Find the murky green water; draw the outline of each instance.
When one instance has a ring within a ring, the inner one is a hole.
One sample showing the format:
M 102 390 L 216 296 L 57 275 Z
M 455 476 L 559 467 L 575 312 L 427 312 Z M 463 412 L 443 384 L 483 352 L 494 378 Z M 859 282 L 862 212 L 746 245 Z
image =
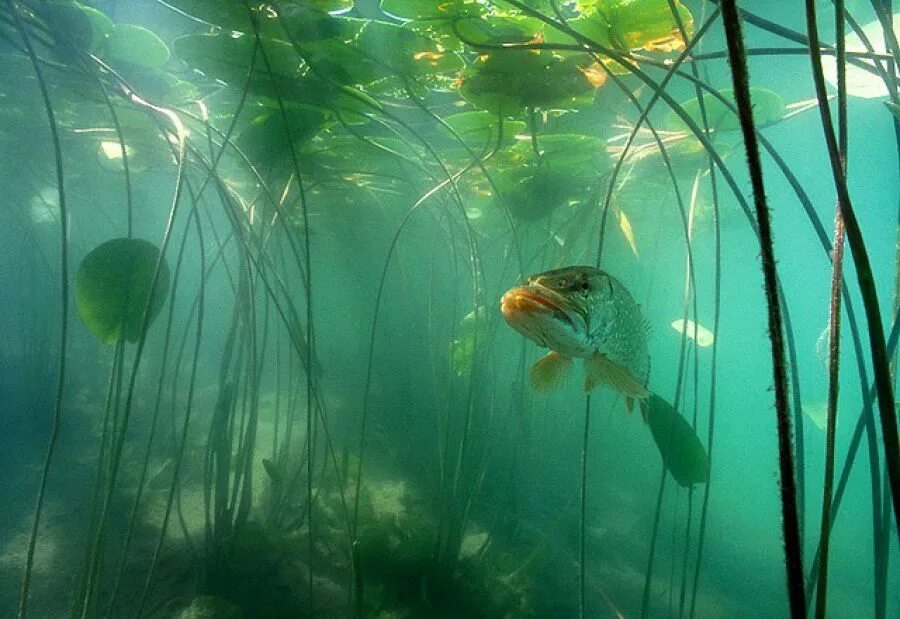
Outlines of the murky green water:
M 761 264 L 760 221 L 754 202 L 719 3 L 689 0 L 428 0 L 140 1 L 9 0 L 0 4 L 0 471 L 0 615 L 26 617 L 782 617 L 804 602 L 832 617 L 895 616 L 900 612 L 900 558 L 892 489 L 900 492 L 892 382 L 896 288 L 900 119 L 890 2 L 849 0 L 841 29 L 831 2 L 813 2 L 823 45 L 824 97 L 816 95 L 804 3 L 741 2 L 750 89 L 778 275 L 768 283 L 783 317 L 787 404 L 776 413 L 770 316 Z M 816 601 L 828 450 L 829 349 L 839 341 L 833 460 L 835 482 L 825 600 Z M 846 161 L 847 233 L 839 338 L 830 338 L 831 256 L 839 192 L 829 152 Z M 819 109 L 827 103 L 839 139 L 830 148 Z M 556 279 L 526 277 L 571 265 L 592 265 Z M 501 309 L 501 295 L 528 282 L 527 295 Z M 803 563 L 786 571 L 786 545 Z

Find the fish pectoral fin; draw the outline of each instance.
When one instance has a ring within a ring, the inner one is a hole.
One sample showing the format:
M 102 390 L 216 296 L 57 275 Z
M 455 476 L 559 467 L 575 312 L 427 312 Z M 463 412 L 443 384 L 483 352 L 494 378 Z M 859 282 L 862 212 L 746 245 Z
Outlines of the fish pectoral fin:
M 551 351 L 535 363 L 530 370 L 530 381 L 533 388 L 539 392 L 546 392 L 558 386 L 566 377 L 572 365 L 572 359 L 561 355 L 555 351 Z
M 585 392 L 591 392 L 597 385 L 606 384 L 626 396 L 626 407 L 630 398 L 643 399 L 649 396 L 649 391 L 635 379 L 631 373 L 609 359 L 601 353 L 597 352 L 585 360 L 585 381 L 584 388 Z

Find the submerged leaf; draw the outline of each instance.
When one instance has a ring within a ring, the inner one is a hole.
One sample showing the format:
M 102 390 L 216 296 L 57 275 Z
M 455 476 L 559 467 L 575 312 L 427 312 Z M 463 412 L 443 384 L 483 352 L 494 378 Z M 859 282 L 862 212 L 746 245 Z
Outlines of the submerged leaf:
M 609 35 L 618 47 L 629 50 L 636 49 L 670 52 L 684 50 L 685 44 L 678 23 L 673 15 L 669 0 L 579 0 L 579 6 L 586 15 L 592 17 L 601 17 L 609 24 Z M 676 0 L 673 3 L 676 8 L 681 25 L 688 36 L 693 35 L 693 18 L 689 10 Z
M 460 95 L 478 107 L 505 116 L 520 116 L 526 108 L 546 109 L 561 108 L 577 108 L 588 102 L 594 88 L 580 68 L 585 62 L 582 58 L 565 58 L 546 52 L 540 52 L 515 50 L 495 53 L 483 56 L 464 71 L 460 78 Z
M 776 122 L 783 117 L 785 110 L 785 105 L 780 95 L 769 89 L 751 86 L 750 91 L 754 121 L 759 127 Z M 719 131 L 740 130 L 739 118 L 711 93 L 705 93 L 703 99 L 709 129 Z M 703 127 L 703 119 L 698 98 L 691 98 L 680 105 L 699 127 Z M 668 117 L 667 126 L 675 130 L 686 130 L 688 125 L 672 111 Z M 730 89 L 722 90 L 719 94 L 730 102 L 734 102 L 734 91 Z
M 45 20 L 55 38 L 66 46 L 94 52 L 98 50 L 104 42 L 105 38 L 114 28 L 113 22 L 105 13 L 77 2 L 54 0 L 47 0 L 39 3 L 33 3 L 32 9 Z
M 329 119 L 329 115 L 320 108 L 302 105 L 286 105 L 284 109 L 287 120 L 288 132 L 281 110 L 266 112 L 254 119 L 238 138 L 238 145 L 256 165 L 268 165 L 288 159 L 291 145 L 297 149 L 321 130 Z
M 384 12 L 395 17 L 406 19 L 431 20 L 447 20 L 459 17 L 481 15 L 485 10 L 483 4 L 476 0 L 451 0 L 443 1 L 437 0 L 433 1 L 413 0 L 381 0 L 381 7 Z
M 165 261 L 161 264 L 159 276 L 152 300 L 150 296 L 154 272 L 160 253 L 154 245 L 144 240 L 125 238 L 118 238 L 103 243 L 90 252 L 82 261 L 75 276 L 75 299 L 80 317 L 92 334 L 105 344 L 112 344 L 122 339 L 134 343 L 140 338 L 145 311 L 149 313 L 149 322 L 153 320 L 164 304 L 169 286 L 169 270 Z
M 480 147 L 496 141 L 502 134 L 506 142 L 517 134 L 525 130 L 526 126 L 524 122 L 507 120 L 484 110 L 478 111 L 465 112 L 449 116 L 444 119 L 448 126 L 452 129 L 465 141 L 474 147 Z
M 654 394 L 641 404 L 643 416 L 650 428 L 652 436 L 662 456 L 664 464 L 678 484 L 684 487 L 689 487 L 697 483 L 705 483 L 709 477 L 709 461 L 705 449 L 690 424 L 667 402 Z
M 144 27 L 128 24 L 118 24 L 109 36 L 106 48 L 106 55 L 115 60 L 123 61 L 151 69 L 158 69 L 164 66 L 171 56 L 168 47 L 156 34 Z

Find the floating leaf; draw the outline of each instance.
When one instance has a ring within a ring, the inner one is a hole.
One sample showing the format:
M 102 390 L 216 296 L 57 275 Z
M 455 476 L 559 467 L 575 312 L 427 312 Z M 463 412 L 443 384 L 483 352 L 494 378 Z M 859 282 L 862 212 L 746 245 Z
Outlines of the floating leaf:
M 476 0 L 449 0 L 445 1 L 401 0 L 381 0 L 381 7 L 384 12 L 396 17 L 413 20 L 447 20 L 459 17 L 481 15 L 485 10 L 483 4 Z
M 320 108 L 301 105 L 286 105 L 285 110 L 288 120 L 289 132 L 287 131 L 281 110 L 266 112 L 254 119 L 238 138 L 238 145 L 256 165 L 267 165 L 281 161 L 288 156 L 291 145 L 298 148 L 321 130 L 330 116 Z
M 103 243 L 90 252 L 82 261 L 75 276 L 75 299 L 80 317 L 92 334 L 105 344 L 112 344 L 122 339 L 134 343 L 140 338 L 145 311 L 149 311 L 149 318 L 151 322 L 160 311 L 165 301 L 169 285 L 169 269 L 164 261 L 161 266 L 158 281 L 151 301 L 150 295 L 155 267 L 160 255 L 159 250 L 151 243 L 140 239 L 118 238 Z
M 465 43 L 473 46 L 477 49 L 479 45 L 512 45 L 542 41 L 542 32 L 545 26 L 544 22 L 535 18 L 523 16 L 483 16 L 479 18 L 468 18 L 456 20 L 456 32 L 461 40 Z
M 754 121 L 759 127 L 776 122 L 783 117 L 785 110 L 785 105 L 781 96 L 777 93 L 768 89 L 757 87 L 751 87 L 750 92 L 753 109 Z M 709 129 L 720 131 L 739 130 L 740 126 L 737 116 L 711 93 L 704 93 L 703 98 Z M 680 104 L 699 127 L 704 127 L 698 98 L 692 98 Z M 670 112 L 667 121 L 667 126 L 675 130 L 687 130 L 687 125 L 674 112 Z M 732 89 L 721 90 L 719 94 L 730 102 L 734 102 L 734 93 Z
M 609 24 L 598 12 L 566 21 L 568 27 L 599 46 L 612 47 Z M 567 33 L 548 26 L 544 31 L 543 38 L 546 43 L 556 43 L 571 44 L 579 42 Z
M 81 50 L 96 51 L 103 45 L 106 36 L 115 28 L 113 22 L 105 13 L 77 2 L 57 0 L 34 3 L 29 8 L 34 11 L 44 19 L 56 38 L 67 47 L 71 46 Z
M 714 335 L 711 331 L 689 319 L 677 319 L 671 323 L 671 327 L 679 333 L 686 333 L 688 337 L 696 341 L 698 346 L 703 347 L 708 347 L 712 345 L 715 339 Z
M 599 14 L 609 25 L 609 35 L 619 48 L 628 50 L 643 49 L 650 51 L 679 51 L 685 48 L 685 42 L 670 7 L 670 0 L 582 0 L 578 4 L 587 15 Z M 683 27 L 688 36 L 693 35 L 693 18 L 689 10 L 676 0 L 674 4 Z
M 248 3 L 241 0 L 229 0 L 214 2 L 207 0 L 166 0 L 166 4 L 185 14 L 205 22 L 231 31 L 246 32 L 252 31 L 251 14 L 252 10 L 258 23 L 262 24 L 267 21 L 273 21 L 278 17 L 271 4 L 261 3 Z
M 583 60 L 570 58 L 564 59 L 548 52 L 518 51 L 499 52 L 483 56 L 464 71 L 460 79 L 460 95 L 478 107 L 505 116 L 520 116 L 525 108 L 547 109 L 580 107 L 587 102 L 587 98 L 593 91 L 593 87 L 579 68 Z
M 444 121 L 464 140 L 471 146 L 480 147 L 489 143 L 496 142 L 501 130 L 501 118 L 485 110 L 460 113 L 446 117 Z M 526 129 L 525 123 L 520 121 L 502 120 L 502 130 L 504 137 L 508 140 Z
M 664 464 L 678 484 L 684 487 L 689 487 L 697 483 L 705 483 L 709 477 L 709 461 L 705 449 L 690 424 L 666 401 L 656 395 L 652 395 L 641 404 L 644 419 L 650 427 L 651 433 L 663 459 Z
M 265 51 L 268 64 L 258 60 L 249 85 L 250 92 L 273 103 L 279 99 L 309 105 L 317 105 L 346 112 L 357 113 L 378 110 L 379 104 L 359 91 L 327 82 L 309 73 L 307 65 L 289 42 L 261 37 L 261 44 Z M 212 78 L 225 82 L 238 89 L 243 89 L 247 81 L 247 70 L 256 46 L 254 36 L 236 36 L 221 34 L 202 34 L 181 36 L 173 42 L 173 48 L 177 56 L 189 65 Z
M 144 27 L 128 24 L 118 24 L 109 36 L 106 48 L 106 55 L 114 59 L 152 69 L 162 68 L 169 61 L 170 53 L 168 47 L 156 34 Z
M 432 40 L 412 30 L 391 24 L 361 20 L 342 19 L 341 22 L 359 27 L 357 33 L 351 37 L 336 37 L 315 41 L 300 37 L 293 37 L 295 47 L 318 76 L 347 85 L 368 85 L 380 80 L 399 77 L 405 78 L 446 73 L 455 74 L 463 68 L 462 59 L 455 53 L 443 50 Z

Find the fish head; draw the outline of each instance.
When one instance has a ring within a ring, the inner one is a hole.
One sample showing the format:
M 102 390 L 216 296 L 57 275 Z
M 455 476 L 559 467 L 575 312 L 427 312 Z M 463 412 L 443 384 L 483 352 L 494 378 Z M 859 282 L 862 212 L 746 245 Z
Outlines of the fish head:
M 599 310 L 614 292 L 610 276 L 601 270 L 590 266 L 574 266 L 543 272 L 527 278 L 523 285 L 510 289 L 501 297 L 501 311 L 507 323 L 520 333 L 540 345 L 569 357 L 586 357 L 596 349 L 592 340 L 592 322 L 600 321 Z

